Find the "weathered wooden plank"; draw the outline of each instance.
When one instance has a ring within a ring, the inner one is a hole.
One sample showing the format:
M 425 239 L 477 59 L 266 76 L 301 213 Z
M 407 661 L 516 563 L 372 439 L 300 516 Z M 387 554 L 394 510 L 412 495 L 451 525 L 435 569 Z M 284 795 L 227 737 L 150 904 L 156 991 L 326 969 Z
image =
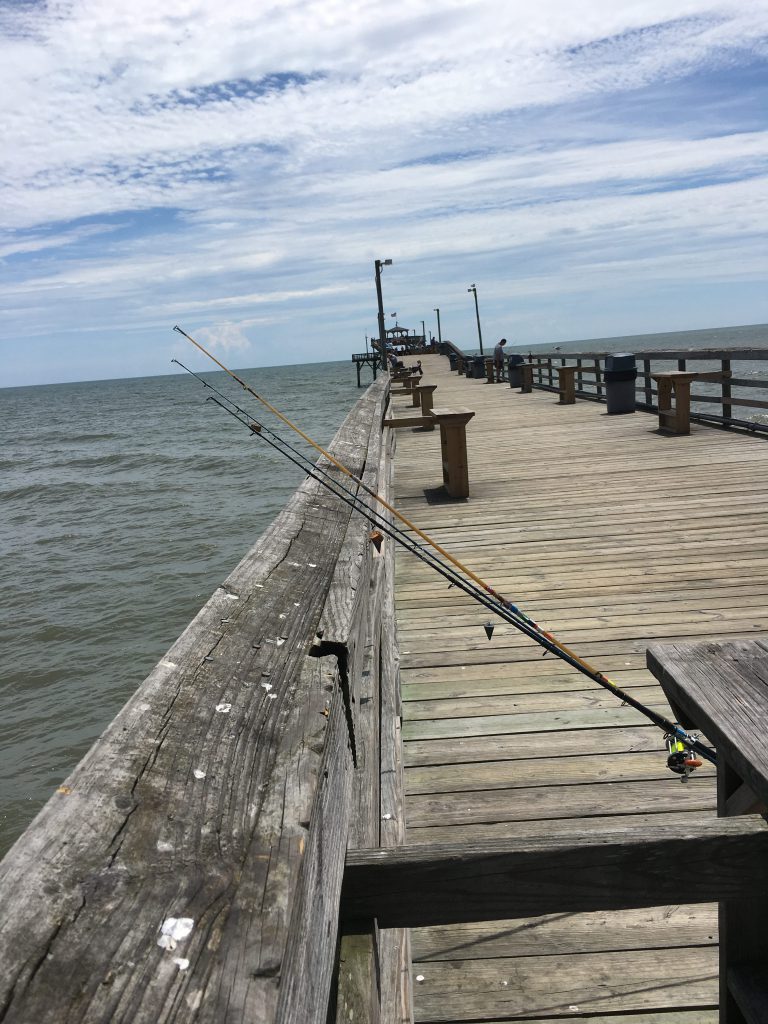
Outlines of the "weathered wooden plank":
M 358 517 L 353 517 L 349 530 L 349 555 L 345 558 L 343 548 L 334 579 L 344 616 L 341 629 L 322 630 L 321 651 L 339 647 L 339 667 L 345 673 L 350 719 L 353 725 L 355 762 L 348 849 L 372 848 L 379 845 L 380 791 L 380 682 L 381 604 L 383 559 L 376 557 L 367 525 L 361 530 Z M 381 1002 L 378 928 L 372 917 L 356 930 L 342 929 L 340 940 L 336 1008 L 336 1020 L 345 1024 L 379 1024 Z M 378 490 L 382 443 L 379 417 L 374 417 L 363 481 L 370 489 Z M 332 637 L 342 636 L 341 645 Z
M 416 1020 L 427 1022 L 466 1021 L 525 1018 L 591 1017 L 595 1014 L 632 1013 L 680 1007 L 712 1009 L 717 1004 L 717 972 L 716 951 L 707 947 L 684 947 L 662 958 L 656 950 L 590 954 L 573 957 L 532 957 L 508 960 L 502 957 L 492 960 L 419 963 L 418 974 L 423 980 L 415 986 Z
M 551 619 L 541 623 L 542 627 L 557 634 L 559 641 L 574 649 L 597 642 L 621 641 L 628 644 L 634 641 L 648 641 L 648 637 L 660 635 L 672 642 L 676 640 L 698 640 L 703 637 L 729 639 L 741 636 L 764 633 L 768 630 L 768 612 L 752 609 L 738 612 L 734 615 L 680 616 L 680 621 L 656 619 L 648 623 L 601 624 L 597 621 L 561 625 Z M 503 657 L 506 651 L 529 647 L 535 642 L 500 620 L 489 643 L 483 626 L 487 618 L 478 616 L 476 623 L 469 627 L 458 627 L 441 638 L 440 629 L 420 634 L 415 645 L 402 640 L 402 654 L 414 654 L 414 664 L 442 653 L 448 658 L 460 655 L 466 660 L 489 658 L 492 652 L 496 659 Z
M 578 709 L 561 712 L 540 712 L 470 717 L 459 719 L 446 719 L 406 722 L 404 728 L 404 739 L 411 740 L 442 739 L 536 732 L 556 732 L 578 728 L 610 728 L 639 725 L 647 720 L 632 707 L 623 707 L 616 698 L 615 706 L 608 705 L 584 710 Z M 665 702 L 654 701 L 649 705 L 664 714 L 670 713 Z
M 511 714 L 528 714 L 549 711 L 567 711 L 573 709 L 592 709 L 614 706 L 617 698 L 610 692 L 582 676 L 577 675 L 585 684 L 581 688 L 567 691 L 516 693 L 494 696 L 480 695 L 455 699 L 435 699 L 423 701 L 411 701 L 408 708 L 408 717 L 411 722 L 461 719 Z M 648 675 L 641 684 L 628 683 L 625 688 L 634 698 L 647 705 L 665 703 L 660 687 Z
M 624 813 L 630 808 L 660 811 L 716 809 L 711 779 L 694 775 L 687 785 L 681 785 L 679 779 L 671 774 L 667 781 L 597 783 L 571 787 L 562 787 L 479 791 L 460 793 L 411 795 L 408 801 L 408 827 L 416 827 L 451 823 L 458 824 L 578 817 L 588 818 L 592 816 Z
M 691 945 L 717 945 L 717 906 L 709 904 L 665 906 L 618 911 L 598 911 L 578 914 L 562 913 L 492 922 L 476 922 L 418 928 L 411 931 L 414 963 L 424 960 L 480 959 L 498 957 L 568 954 L 636 949 L 668 949 L 677 947 L 683 934 Z
M 517 637 L 511 635 L 504 638 L 504 643 L 488 644 L 481 626 L 482 639 L 442 651 L 435 644 L 435 651 L 424 652 L 403 649 L 403 655 L 408 655 L 408 664 L 413 667 L 428 668 L 440 665 L 453 666 L 478 666 L 531 660 L 532 654 L 540 650 L 534 643 L 521 635 Z M 705 634 L 711 636 L 713 631 L 703 627 L 700 634 L 689 627 L 680 627 L 680 631 L 664 624 L 651 633 L 646 632 L 645 636 L 631 636 L 606 639 L 596 630 L 579 637 L 571 633 L 559 638 L 578 651 L 579 656 L 593 663 L 607 656 L 626 655 L 644 653 L 651 640 L 667 643 L 699 642 Z M 753 628 L 718 628 L 716 639 L 723 641 L 766 632 L 760 624 L 756 623 Z
M 346 847 L 371 846 L 378 839 L 378 673 L 371 670 L 378 658 L 378 635 L 368 635 L 367 623 L 378 617 L 377 590 L 372 579 L 371 554 L 367 522 L 352 515 L 339 553 L 312 651 L 317 658 L 334 662 L 343 704 L 351 762 L 347 787 L 335 782 L 327 768 L 323 772 L 320 792 L 331 802 L 323 817 L 313 809 L 311 834 L 318 833 L 325 841 L 316 857 L 306 854 L 301 879 L 304 889 L 299 892 L 291 925 L 277 1016 L 278 1021 L 312 1020 L 325 1021 L 337 944 L 338 902 L 343 859 Z M 357 1019 L 377 1023 L 378 989 L 374 947 L 375 930 L 372 926 L 370 935 L 340 937 L 338 1009 L 348 1024 Z M 346 461 L 364 451 L 366 464 L 355 471 L 371 489 L 377 488 L 380 451 L 380 422 L 386 392 L 373 393 L 366 420 L 360 420 L 358 430 L 345 435 Z
M 606 621 L 615 626 L 637 621 L 644 624 L 661 622 L 668 618 L 678 622 L 715 619 L 724 621 L 763 610 L 767 589 L 763 584 L 751 597 L 740 593 L 738 610 L 731 607 L 721 609 L 719 599 L 713 599 L 711 592 L 702 598 L 683 598 L 676 596 L 674 600 L 658 600 L 652 603 L 625 603 L 599 604 L 588 607 L 589 601 L 563 602 L 555 612 L 562 628 L 583 628 L 595 621 Z M 476 629 L 478 617 L 477 607 L 426 608 L 422 605 L 419 615 L 410 613 L 402 631 L 402 641 L 407 644 L 413 635 L 417 642 L 440 630 Z M 537 602 L 537 620 L 543 616 L 541 603 Z
M 405 841 L 405 819 L 402 742 L 401 737 L 400 656 L 394 601 L 395 547 L 392 541 L 384 541 L 383 580 L 380 709 L 381 725 L 380 796 L 380 846 L 386 848 L 400 847 Z M 381 1004 L 382 1024 L 412 1024 L 413 1006 L 411 980 L 410 931 L 406 929 L 388 929 L 380 933 L 381 951 Z M 394 463 L 391 456 L 386 465 L 382 464 L 380 475 L 383 483 L 383 495 L 392 501 Z M 394 447 L 396 436 L 393 431 L 389 442 Z
M 314 801 L 310 816 L 306 844 L 300 845 L 301 865 L 287 933 L 287 940 L 279 977 L 278 1001 L 274 1016 L 275 1024 L 290 1024 L 298 1020 L 325 1024 L 336 955 L 340 892 L 343 874 L 343 864 L 352 810 L 351 798 L 353 774 L 350 738 L 343 700 L 337 689 L 330 714 L 328 733 Z M 230 1006 L 222 1006 L 218 1013 L 231 1020 Z M 328 665 L 318 667 L 320 676 L 328 676 Z M 238 953 L 247 955 L 247 938 L 244 942 Z
M 587 827 L 594 834 L 613 831 L 617 823 L 617 816 L 606 809 L 605 814 L 597 814 L 586 821 L 580 817 L 510 821 L 497 821 L 463 825 L 445 822 L 436 826 L 417 827 L 409 825 L 407 833 L 408 846 L 441 843 L 468 843 L 520 837 L 539 837 L 560 834 L 582 835 Z M 713 812 L 711 808 L 692 810 L 679 809 L 652 813 L 652 809 L 633 809 L 627 814 L 618 817 L 620 824 L 639 826 L 646 824 L 653 826 L 662 824 L 670 831 L 675 833 L 681 828 L 705 826 L 712 820 Z
M 261 539 L 211 599 L 0 865 L 0 895 L 5 911 L 0 926 L 0 1000 L 7 1021 L 62 1021 L 76 1004 L 78 1020 L 172 1021 L 179 1020 L 271 1019 L 275 1011 L 290 921 L 296 911 L 295 895 L 302 892 L 301 867 L 334 847 L 345 826 L 340 819 L 334 836 L 312 834 L 311 810 L 318 797 L 329 721 L 336 722 L 338 703 L 317 681 L 317 666 L 305 655 L 318 622 L 349 517 L 349 508 L 307 480 Z M 158 944 L 162 925 L 169 917 L 193 922 L 188 936 Z M 368 410 L 370 397 L 345 422 L 348 429 Z M 342 757 L 340 739 L 327 748 Z
M 449 764 L 467 764 L 492 760 L 536 758 L 555 759 L 561 756 L 593 754 L 598 749 L 609 763 L 612 754 L 642 751 L 662 752 L 663 744 L 661 732 L 649 723 L 630 727 L 619 726 L 608 728 L 565 728 L 553 736 L 551 732 L 507 733 L 494 736 L 480 736 L 458 737 L 445 740 L 412 740 L 405 745 L 404 754 L 406 766 L 421 766 Z
M 609 834 L 521 839 L 468 844 L 407 847 L 391 850 L 349 852 L 342 890 L 342 916 L 349 919 L 376 917 L 383 927 L 414 927 L 472 921 L 509 919 L 547 914 L 644 907 L 671 903 L 709 903 L 718 899 L 747 899 L 768 884 L 768 830 L 762 820 L 716 819 L 707 825 L 670 835 L 668 828 L 617 829 Z
M 718 1024 L 718 1010 L 714 1008 L 701 1008 L 694 1010 L 635 1011 L 631 1013 L 604 1015 L 591 1014 L 588 1018 L 589 1024 Z M 527 1024 L 547 1024 L 553 1018 L 526 1018 Z M 493 1021 L 485 1020 L 485 1024 L 508 1024 L 511 1018 L 506 1017 L 504 1021 L 497 1018 Z M 440 1024 L 460 1024 L 456 1019 L 449 1021 L 442 1020 Z
M 768 802 L 768 765 L 762 729 L 756 728 L 756 723 L 764 723 L 768 717 L 768 700 L 765 693 L 768 680 L 768 644 L 762 640 L 723 643 L 711 642 L 698 645 L 654 645 L 648 649 L 648 664 L 681 708 L 706 730 L 722 754 L 723 758 L 764 802 Z
M 544 786 L 578 785 L 597 782 L 661 780 L 669 781 L 669 770 L 666 764 L 666 752 L 659 749 L 648 753 L 633 753 L 563 756 L 504 761 L 490 760 L 477 764 L 453 764 L 407 769 L 405 775 L 406 794 L 410 795 L 433 793 L 470 792 L 475 790 L 510 789 Z M 714 777 L 715 768 L 707 763 L 698 770 L 698 778 L 708 774 Z

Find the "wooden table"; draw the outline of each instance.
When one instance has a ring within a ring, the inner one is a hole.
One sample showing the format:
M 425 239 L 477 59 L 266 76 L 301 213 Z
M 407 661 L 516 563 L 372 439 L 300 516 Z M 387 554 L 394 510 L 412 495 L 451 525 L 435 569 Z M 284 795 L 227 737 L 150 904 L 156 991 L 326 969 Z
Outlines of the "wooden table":
M 431 384 L 422 384 L 417 385 L 414 389 L 414 393 L 418 396 L 420 402 L 422 415 L 425 416 L 431 416 L 434 402 L 434 393 L 437 389 L 437 385 Z
M 686 435 L 690 433 L 690 388 L 693 381 L 717 382 L 731 376 L 729 371 L 711 372 L 695 372 L 676 370 L 651 375 L 653 380 L 657 382 L 658 399 L 659 429 L 670 433 Z M 674 406 L 672 401 L 674 395 Z
M 660 681 L 676 717 L 684 727 L 701 729 L 717 751 L 718 817 L 767 812 L 768 805 L 768 639 L 660 645 L 648 647 L 647 664 Z M 720 958 L 720 1020 L 726 1024 L 755 1024 L 768 1018 L 768 899 L 764 891 L 755 891 L 751 900 L 721 900 L 719 904 Z
M 476 412 L 465 408 L 437 408 L 432 411 L 433 419 L 440 425 L 443 480 L 446 491 L 451 497 L 464 498 L 469 496 L 468 463 L 466 441 L 466 425 Z

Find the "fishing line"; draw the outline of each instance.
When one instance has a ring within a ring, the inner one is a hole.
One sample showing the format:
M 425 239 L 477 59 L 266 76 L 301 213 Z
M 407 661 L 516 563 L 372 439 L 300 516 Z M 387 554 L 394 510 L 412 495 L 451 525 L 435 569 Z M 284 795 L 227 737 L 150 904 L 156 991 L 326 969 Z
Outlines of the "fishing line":
M 329 475 L 281 437 L 261 423 L 255 423 L 245 410 L 177 360 L 173 360 L 207 388 L 218 394 L 226 405 L 212 397 L 213 401 L 277 451 L 335 494 L 386 534 L 419 558 L 458 588 L 540 645 L 612 693 L 623 703 L 637 710 L 667 734 L 670 753 L 669 765 L 676 772 L 681 766 L 694 763 L 680 756 L 680 744 L 715 764 L 716 756 L 712 750 L 677 724 L 642 704 L 558 640 L 444 549 L 300 429 L 177 325 L 174 330 L 178 331 L 254 397 L 378 503 L 420 537 L 451 564 L 446 565 L 432 552 L 413 541 L 402 529 L 365 504 L 357 494 Z M 468 580 L 459 575 L 457 568 Z

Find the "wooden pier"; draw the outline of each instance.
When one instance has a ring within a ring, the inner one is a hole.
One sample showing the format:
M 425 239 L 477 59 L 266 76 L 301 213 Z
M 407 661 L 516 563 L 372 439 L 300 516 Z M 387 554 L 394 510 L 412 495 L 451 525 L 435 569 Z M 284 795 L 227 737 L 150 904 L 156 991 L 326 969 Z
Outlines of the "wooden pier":
M 386 538 L 380 551 L 364 518 L 309 478 L 209 601 L 0 865 L 0 1020 L 5 1024 L 156 1024 L 385 1024 L 583 1020 L 602 1024 L 714 1024 L 722 979 L 731 1024 L 757 1024 L 768 1002 L 754 971 L 719 971 L 717 906 L 731 907 L 729 947 L 737 961 L 768 963 L 768 950 L 748 912 L 768 888 L 768 833 L 760 816 L 716 818 L 729 805 L 753 811 L 768 797 L 762 695 L 749 697 L 747 759 L 737 732 L 720 729 L 711 712 L 729 697 L 704 685 L 703 720 L 733 756 L 726 774 L 704 765 L 684 784 L 668 770 L 661 732 L 640 715 L 499 620 L 489 640 L 484 627 L 489 613 Z M 530 393 L 451 373 L 445 356 L 423 355 L 424 388 L 435 388 L 433 409 L 416 418 L 410 394 L 388 400 L 389 380 L 382 374 L 348 415 L 330 450 L 431 536 L 638 699 L 672 714 L 646 662 L 647 647 L 680 701 L 690 700 L 674 673 L 698 641 L 746 639 L 746 644 L 717 647 L 722 660 L 768 633 L 768 447 L 762 438 L 693 424 L 690 436 L 660 434 L 655 415 L 610 415 L 594 400 L 564 404 L 540 386 Z M 467 420 L 457 453 L 422 420 L 459 414 Z
M 434 435 L 399 431 L 395 478 L 397 507 L 563 641 L 643 701 L 670 713 L 661 689 L 644 665 L 649 643 L 765 635 L 768 629 L 768 449 L 763 441 L 701 426 L 685 437 L 661 435 L 655 417 L 644 413 L 612 416 L 592 401 L 560 406 L 554 393 L 526 393 L 451 374 L 444 357 L 426 357 L 423 366 L 441 404 L 469 406 L 477 413 L 466 431 L 471 497 L 466 501 L 436 502 L 440 456 Z M 414 560 L 398 551 L 396 598 L 402 675 L 407 844 L 467 843 L 559 835 L 588 838 L 635 828 L 692 836 L 713 820 L 716 799 L 713 770 L 705 764 L 684 786 L 666 767 L 661 733 L 633 711 L 502 623 L 485 639 L 486 613 Z M 415 1020 L 432 1022 L 625 1018 L 638 1024 L 700 1024 L 718 1017 L 717 907 L 667 899 L 669 905 L 629 911 L 566 913 L 496 922 L 458 924 L 412 930 Z M 584 883 L 578 857 L 559 882 L 565 892 Z

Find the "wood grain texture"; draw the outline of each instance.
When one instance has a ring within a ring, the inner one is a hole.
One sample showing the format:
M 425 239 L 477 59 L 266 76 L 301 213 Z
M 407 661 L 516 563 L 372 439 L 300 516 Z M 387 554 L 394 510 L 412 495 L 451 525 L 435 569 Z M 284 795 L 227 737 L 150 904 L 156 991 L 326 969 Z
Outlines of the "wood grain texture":
M 282 973 L 291 920 L 333 921 L 341 872 L 339 851 L 346 845 L 346 819 L 337 814 L 328 787 L 345 785 L 349 738 L 335 676 L 306 654 L 322 615 L 350 518 L 349 508 L 308 479 L 242 562 L 224 582 L 0 865 L 0 899 L 5 910 L 0 925 L 0 1006 L 6 1021 L 210 1021 L 271 1020 L 290 987 Z M 363 470 L 367 446 L 344 447 L 344 431 L 357 435 L 383 401 L 383 381 L 353 411 L 334 442 L 354 472 Z M 169 917 L 192 919 L 192 932 L 171 951 L 158 946 L 161 925 Z M 308 953 L 323 959 L 336 938 Z M 317 995 L 326 983 L 319 974 L 311 980 Z
M 479 959 L 536 955 L 558 955 L 636 949 L 668 949 L 677 947 L 681 933 L 687 934 L 691 945 L 717 945 L 717 907 L 708 903 L 690 906 L 666 906 L 620 911 L 599 911 L 579 914 L 562 913 L 510 920 L 506 922 L 473 922 L 413 929 L 411 933 L 414 963 L 423 960 Z
M 439 449 L 435 437 L 399 434 L 396 468 L 397 506 L 462 560 L 600 669 L 661 708 L 667 706 L 650 673 L 643 672 L 647 644 L 740 639 L 768 634 L 768 472 L 768 448 L 763 441 L 694 426 L 688 438 L 660 437 L 655 415 L 609 417 L 593 402 L 559 408 L 550 394 L 521 394 L 448 373 L 447 360 L 427 355 L 424 368 L 446 403 L 476 409 L 467 440 L 473 495 L 462 505 L 432 503 L 428 490 Z M 501 623 L 488 643 L 482 626 L 488 615 L 409 556 L 398 553 L 396 593 L 401 650 L 408 829 L 407 844 L 466 843 L 567 834 L 575 838 L 630 827 L 693 831 L 712 822 L 716 794 L 711 771 L 694 776 L 689 789 L 667 777 L 661 734 L 578 676 Z M 467 965 L 460 948 L 444 953 L 445 974 L 414 986 L 416 1019 L 493 1021 L 535 1014 L 528 1008 L 498 1002 L 491 979 L 498 957 L 492 946 L 487 956 L 470 956 L 489 969 L 473 992 L 471 1011 L 458 1010 L 452 994 Z M 677 1018 L 682 986 L 664 984 L 668 960 L 678 955 L 657 946 L 661 924 L 643 962 L 660 978 L 641 1007 L 627 990 L 610 1008 L 624 1020 Z M 691 976 L 683 987 L 687 1005 L 714 1006 L 717 985 Z M 621 983 L 642 985 L 644 966 L 630 958 L 621 963 Z M 562 953 L 574 956 L 579 938 L 561 929 Z M 571 1013 L 576 1017 L 603 1014 L 599 1001 Z M 545 1003 L 537 1019 L 569 1014 L 567 1009 L 548 1012 Z M 684 927 L 676 940 L 684 947 L 690 938 Z M 493 925 L 485 925 L 485 942 L 492 943 Z
M 661 905 L 676 899 L 683 903 L 708 903 L 718 899 L 745 900 L 768 884 L 768 830 L 762 821 L 717 819 L 709 824 L 670 836 L 667 827 L 633 829 L 629 827 L 600 835 L 531 837 L 505 842 L 412 847 L 388 851 L 363 851 L 349 854 L 342 892 L 343 917 L 377 917 L 382 927 L 429 925 Z
M 763 639 L 752 641 L 709 642 L 693 645 L 653 645 L 648 650 L 648 665 L 675 701 L 699 727 L 705 730 L 722 754 L 723 758 L 763 801 L 768 804 L 768 763 L 762 729 L 758 726 L 768 718 L 768 643 Z
M 685 947 L 663 958 L 654 950 L 558 957 L 537 957 L 460 962 L 456 966 L 445 962 L 420 964 L 417 990 L 420 1019 L 427 1022 L 466 1021 L 525 1018 L 591 1017 L 599 1013 L 632 1013 L 658 1010 L 659 1004 L 674 1007 L 713 1009 L 717 1002 L 717 964 L 715 951 L 707 947 Z

